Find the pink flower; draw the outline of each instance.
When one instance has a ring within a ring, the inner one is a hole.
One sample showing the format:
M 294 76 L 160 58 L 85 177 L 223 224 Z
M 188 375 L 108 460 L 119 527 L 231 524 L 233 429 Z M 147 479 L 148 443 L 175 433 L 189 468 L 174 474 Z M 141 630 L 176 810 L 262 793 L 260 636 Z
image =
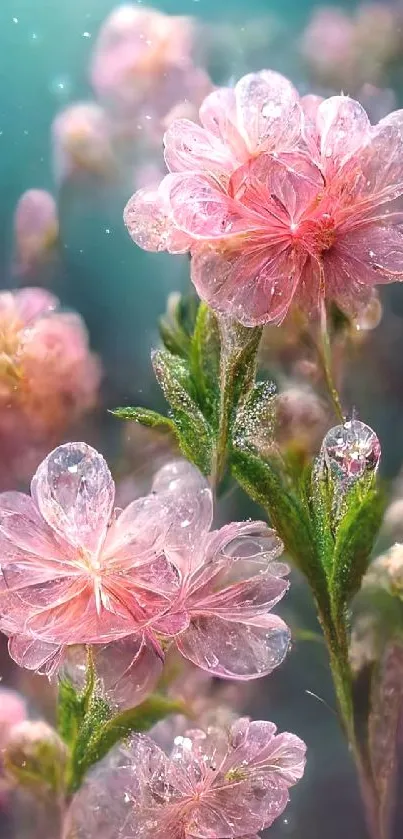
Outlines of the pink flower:
M 150 94 L 154 85 L 169 69 L 178 65 L 190 66 L 193 43 L 193 23 L 191 18 L 166 15 L 154 9 L 127 4 L 114 9 L 106 19 L 99 34 L 94 52 L 91 75 L 93 87 L 99 97 L 110 104 L 120 104 L 124 108 L 136 106 L 141 102 L 145 94 Z
M 23 193 L 17 204 L 14 217 L 14 227 L 16 271 L 20 274 L 28 274 L 47 264 L 54 253 L 59 233 L 58 213 L 55 200 L 51 194 L 43 190 L 32 189 Z
M 154 491 L 163 495 L 176 512 L 176 522 L 172 523 L 164 544 L 165 555 L 178 570 L 180 585 L 165 615 L 153 623 L 152 631 L 156 641 L 161 636 L 174 642 L 182 655 L 211 674 L 225 678 L 250 679 L 266 675 L 282 662 L 288 649 L 290 637 L 288 626 L 277 616 L 268 613 L 289 588 L 284 576 L 288 574 L 288 565 L 274 561 L 284 549 L 276 534 L 260 522 L 233 523 L 210 533 L 213 512 L 212 493 L 204 478 L 184 461 L 175 461 L 159 470 L 153 485 Z
M 10 654 L 18 664 L 35 669 L 51 669 L 59 663 L 61 646 L 68 645 L 112 642 L 134 634 L 167 608 L 167 598 L 175 589 L 178 579 L 162 552 L 167 521 L 161 501 L 152 496 L 139 499 L 128 506 L 116 520 L 113 516 L 114 482 L 103 457 L 85 443 L 68 443 L 54 450 L 39 467 L 32 481 L 31 497 L 18 493 L 4 493 L 0 498 L 0 552 L 3 581 L 0 599 L 0 626 L 10 637 Z
M 212 674 L 246 680 L 267 674 L 283 660 L 289 646 L 289 629 L 280 618 L 267 613 L 288 589 L 286 565 L 273 561 L 283 549 L 280 540 L 263 523 L 235 523 L 209 533 L 213 513 L 211 489 L 200 473 L 184 461 L 176 461 L 163 467 L 157 475 L 150 495 L 132 502 L 119 516 L 113 517 L 114 483 L 103 457 L 85 443 L 69 443 L 53 451 L 42 463 L 32 481 L 31 498 L 17 492 L 0 495 L 0 563 L 3 577 L 0 589 L 0 627 L 10 638 L 10 655 L 22 666 L 51 674 L 60 667 L 64 655 L 68 675 L 80 688 L 83 676 L 83 652 L 62 650 L 75 645 L 96 645 L 93 655 L 105 697 L 118 705 L 133 704 L 154 688 L 168 644 L 175 643 L 181 655 Z
M 63 183 L 67 178 L 85 175 L 108 177 L 114 172 L 116 164 L 111 139 L 111 127 L 106 113 L 100 106 L 92 102 L 78 102 L 69 106 L 58 114 L 52 124 L 53 166 L 55 179 L 58 184 Z
M 82 839 L 98 834 L 104 839 L 195 839 L 244 839 L 269 826 L 282 814 L 289 800 L 289 789 L 301 779 L 305 764 L 305 743 L 291 733 L 276 734 L 276 726 L 270 722 L 251 722 L 247 718 L 237 720 L 229 729 L 192 730 L 177 739 L 169 759 L 148 737 L 134 736 L 129 745 L 114 751 L 109 759 L 98 766 L 73 800 L 67 819 L 64 839 L 77 835 Z M 112 805 L 105 809 L 105 799 Z
M 372 127 L 363 108 L 356 101 L 344 96 L 290 103 L 282 94 L 284 84 L 275 85 L 266 104 L 260 87 L 265 74 L 260 74 L 255 97 L 252 83 L 244 113 L 249 135 L 255 138 L 242 165 L 239 153 L 237 169 L 230 108 L 215 109 L 216 135 L 193 125 L 192 132 L 178 123 L 167 148 L 167 162 L 176 171 L 165 177 L 156 193 L 139 192 L 129 201 L 124 217 L 132 236 L 141 246 L 151 250 L 190 251 L 192 258 L 191 276 L 200 296 L 216 310 L 228 314 L 248 326 L 269 322 L 281 323 L 293 301 L 309 313 L 315 313 L 324 299 L 336 302 L 346 313 L 356 315 L 369 299 L 374 285 L 402 279 L 403 238 L 400 229 L 402 215 L 394 211 L 394 202 L 403 192 L 403 111 L 396 111 Z M 301 138 L 295 126 L 295 113 L 306 107 Z M 265 107 L 270 117 L 264 121 L 262 114 Z
M 96 405 L 100 373 L 99 363 L 88 347 L 88 339 L 84 324 L 78 314 L 58 312 L 59 300 L 43 289 L 28 288 L 15 292 L 1 292 L 0 297 L 0 449 L 2 460 L 2 485 L 13 485 L 14 481 L 27 477 L 37 465 L 49 445 L 57 442 L 68 427 Z

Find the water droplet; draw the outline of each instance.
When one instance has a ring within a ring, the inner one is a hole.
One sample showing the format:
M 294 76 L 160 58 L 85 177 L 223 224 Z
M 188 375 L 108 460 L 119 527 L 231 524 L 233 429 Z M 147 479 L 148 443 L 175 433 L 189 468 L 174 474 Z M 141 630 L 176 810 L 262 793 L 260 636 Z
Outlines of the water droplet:
M 369 472 L 374 472 L 377 468 L 380 460 L 381 450 L 379 439 L 371 428 L 359 420 L 353 419 L 331 429 L 326 435 L 322 445 L 322 451 L 329 471 L 337 478 L 341 480 L 354 481 L 360 478 Z

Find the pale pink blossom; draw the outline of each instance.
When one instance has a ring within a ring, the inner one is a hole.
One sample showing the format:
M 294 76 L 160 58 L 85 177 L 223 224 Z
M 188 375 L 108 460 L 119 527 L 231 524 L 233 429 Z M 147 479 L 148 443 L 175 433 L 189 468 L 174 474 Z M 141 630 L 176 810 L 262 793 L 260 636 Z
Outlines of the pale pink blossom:
M 161 501 L 152 495 L 131 503 L 116 519 L 113 510 L 115 490 L 113 479 L 102 456 L 85 443 L 68 443 L 54 450 L 39 467 L 32 480 L 31 497 L 18 493 L 5 493 L 0 496 L 0 561 L 3 578 L 0 597 L 1 627 L 10 637 L 10 654 L 21 666 L 48 670 L 60 663 L 60 647 L 68 645 L 112 642 L 134 634 L 167 608 L 167 597 L 176 589 L 177 577 L 161 551 L 168 521 Z
M 282 552 L 282 542 L 262 522 L 233 523 L 210 533 L 213 509 L 211 489 L 198 471 L 182 460 L 164 466 L 157 475 L 150 495 L 137 499 L 118 515 L 113 513 L 115 487 L 104 458 L 85 443 L 68 443 L 51 452 L 32 478 L 31 497 L 14 492 L 0 495 L 0 565 L 3 575 L 0 588 L 0 627 L 10 638 L 10 655 L 22 666 L 50 674 L 60 667 L 67 646 L 95 644 L 94 661 L 105 696 L 123 707 L 132 696 L 134 705 L 155 686 L 167 646 L 174 642 L 182 656 L 218 676 L 248 679 L 264 675 L 282 662 L 289 646 L 289 629 L 279 617 L 267 614 L 286 592 L 288 567 L 274 560 Z M 67 651 L 66 672 L 79 687 L 83 677 L 83 652 Z
M 104 839 L 205 839 L 250 839 L 260 830 L 270 826 L 283 812 L 289 800 L 289 789 L 302 778 L 305 765 L 305 744 L 297 736 L 287 733 L 277 734 L 274 723 L 261 721 L 251 722 L 243 717 L 226 729 L 192 730 L 177 738 L 169 758 L 148 737 L 134 736 L 129 744 L 115 751 L 93 771 L 73 801 L 67 817 L 64 839 L 87 839 L 98 834 Z
M 132 198 L 125 211 L 125 221 L 133 238 L 145 249 L 181 252 L 187 246 L 192 256 L 191 276 L 200 297 L 216 309 L 250 326 L 267 322 L 281 323 L 293 301 L 310 314 L 318 311 L 324 299 L 334 302 L 347 313 L 355 316 L 370 298 L 374 285 L 403 279 L 403 240 L 400 228 L 402 216 L 396 212 L 394 202 L 403 192 L 403 111 L 396 111 L 372 127 L 363 108 L 349 97 L 339 96 L 322 101 L 311 97 L 300 102 L 282 95 L 286 83 L 272 83 L 272 97 L 263 106 L 263 73 L 258 75 L 255 89 L 249 81 L 249 97 L 245 102 L 245 132 L 254 139 L 243 164 L 235 167 L 234 123 L 223 101 L 212 110 L 210 126 L 215 132 L 179 123 L 171 127 L 166 159 L 172 171 L 152 193 L 143 190 Z M 211 95 L 233 98 L 234 90 Z M 302 129 L 294 114 L 304 112 Z M 242 79 L 235 92 L 246 84 Z
M 365 2 L 358 5 L 352 15 L 336 6 L 320 6 L 314 11 L 311 19 L 302 35 L 300 47 L 303 58 L 314 80 L 338 90 L 341 88 L 356 95 L 360 86 L 368 82 L 377 83 L 382 82 L 391 62 L 401 53 L 400 12 L 390 4 L 375 2 Z
M 59 300 L 43 289 L 28 288 L 14 292 L 1 292 L 0 297 L 0 446 L 2 461 L 2 485 L 13 485 L 16 481 L 29 476 L 51 444 L 57 442 L 68 427 L 96 405 L 100 376 L 99 362 L 90 351 L 85 327 L 78 314 L 58 312 Z
M 57 115 L 53 122 L 51 131 L 52 135 L 53 165 L 54 175 L 57 183 L 61 184 L 68 178 L 85 175 L 105 177 L 109 177 L 115 172 L 116 164 L 112 142 L 111 126 L 106 113 L 98 104 L 91 102 L 77 102 L 67 107 Z
M 178 570 L 179 587 L 165 615 L 153 623 L 152 629 L 156 638 L 161 636 L 174 642 L 180 653 L 196 665 L 221 678 L 250 679 L 266 675 L 282 662 L 288 649 L 290 638 L 288 627 L 278 616 L 268 613 L 289 588 L 285 578 L 289 570 L 286 564 L 275 561 L 284 548 L 278 537 L 261 522 L 245 522 L 229 524 L 216 531 L 210 531 L 213 515 L 212 493 L 205 479 L 184 461 L 174 461 L 159 470 L 153 485 L 154 491 L 162 494 L 178 515 L 176 521 L 172 523 L 164 544 L 165 555 Z
M 17 273 L 24 275 L 32 273 L 45 266 L 51 259 L 54 254 L 59 232 L 58 214 L 57 207 L 54 197 L 48 191 L 37 189 L 30 189 L 23 193 L 19 199 L 14 216 L 15 264 L 15 269 Z

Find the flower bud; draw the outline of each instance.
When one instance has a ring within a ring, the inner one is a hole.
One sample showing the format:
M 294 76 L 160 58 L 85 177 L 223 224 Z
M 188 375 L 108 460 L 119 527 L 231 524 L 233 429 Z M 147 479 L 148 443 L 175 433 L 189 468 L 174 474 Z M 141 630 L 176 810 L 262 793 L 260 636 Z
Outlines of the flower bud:
M 46 723 L 41 721 L 35 722 L 25 721 L 13 727 L 4 752 L 4 763 L 6 771 L 19 785 L 33 789 L 51 790 L 57 792 L 62 790 L 67 757 L 67 749 L 55 730 Z

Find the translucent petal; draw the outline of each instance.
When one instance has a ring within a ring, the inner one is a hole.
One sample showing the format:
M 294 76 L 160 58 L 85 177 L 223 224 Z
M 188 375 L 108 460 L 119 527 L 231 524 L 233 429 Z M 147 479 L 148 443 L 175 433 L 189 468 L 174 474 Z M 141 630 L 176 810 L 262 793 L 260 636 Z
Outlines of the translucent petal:
M 363 107 L 356 101 L 346 96 L 334 96 L 325 100 L 319 105 L 317 113 L 317 128 L 320 139 L 320 148 L 322 165 L 328 179 L 338 175 L 340 169 L 346 161 L 367 143 L 370 137 L 371 127 L 368 117 Z
M 105 645 L 96 644 L 91 647 L 98 682 L 97 691 L 109 704 L 121 710 L 134 707 L 144 701 L 155 688 L 162 670 L 163 664 L 162 656 L 144 634 L 130 637 Z M 63 674 L 70 679 L 79 691 L 85 687 L 86 662 L 87 658 L 86 648 L 82 646 L 74 646 L 66 650 L 63 666 Z
M 105 536 L 112 512 L 115 490 L 114 483 L 108 467 L 104 459 L 96 450 L 84 443 L 67 443 L 52 451 L 39 467 L 32 481 L 31 489 L 33 498 L 45 520 L 56 533 L 70 545 L 95 553 L 99 550 Z
M 248 159 L 249 153 L 245 140 L 240 133 L 237 121 L 236 94 L 234 88 L 218 88 L 210 93 L 204 100 L 200 108 L 199 114 L 201 123 L 210 133 L 219 138 L 226 148 L 232 152 L 233 160 L 239 164 L 244 162 Z
M 49 559 L 62 561 L 73 556 L 68 546 L 64 549 L 57 540 L 54 533 L 40 514 L 38 509 L 30 497 L 18 492 L 8 492 L 0 494 L 0 547 L 3 563 L 5 554 L 9 557 L 12 551 L 19 560 L 19 550 L 36 556 L 36 561 Z
M 247 213 L 242 213 L 242 206 L 231 199 L 218 182 L 207 176 L 196 172 L 171 176 L 169 187 L 169 199 L 174 223 L 185 233 L 195 239 L 209 239 L 231 237 L 238 233 L 243 233 L 253 227 L 253 221 Z
M 193 251 L 191 271 L 192 279 L 201 298 L 214 308 L 237 319 L 246 326 L 253 326 L 266 323 L 280 324 L 287 313 L 293 299 L 303 268 L 302 258 L 286 245 L 270 245 L 263 239 L 254 241 L 252 236 L 247 242 L 240 238 L 239 247 L 234 247 L 234 242 L 227 248 L 216 249 L 206 246 L 199 246 Z
M 171 560 L 176 563 L 183 574 L 187 573 L 204 559 L 203 551 L 206 537 L 212 522 L 213 512 L 212 492 L 207 481 L 197 469 L 184 460 L 175 460 L 162 467 L 156 475 L 151 489 L 168 504 L 171 512 L 171 522 L 165 541 L 165 549 Z
M 231 150 L 209 131 L 186 119 L 174 121 L 164 136 L 165 154 L 165 159 L 168 169 L 172 172 L 183 172 L 187 171 L 204 172 L 217 176 L 230 176 L 236 165 Z
M 62 648 L 56 644 L 47 643 L 27 636 L 19 635 L 10 638 L 8 647 L 11 658 L 21 667 L 38 672 L 45 675 L 52 676 L 61 664 L 63 653 Z
M 264 70 L 258 73 L 252 73 L 243 77 L 236 85 L 235 90 L 237 109 L 237 121 L 241 134 L 245 139 L 250 152 L 278 151 L 295 146 L 300 136 L 302 124 L 298 93 L 286 78 L 275 72 Z
M 163 181 L 160 190 L 142 189 L 135 193 L 126 205 L 124 212 L 124 221 L 130 235 L 137 245 L 145 250 L 157 252 L 167 250 L 173 253 L 184 253 L 188 250 L 191 243 L 189 237 L 180 231 L 176 230 L 171 214 L 164 195 L 164 188 Z
M 263 615 L 243 623 L 224 620 L 218 617 L 202 617 L 193 619 L 190 626 L 176 641 L 179 651 L 192 662 L 213 674 L 222 678 L 250 679 L 266 675 L 281 663 L 287 652 L 290 640 L 290 632 L 281 619 L 272 615 Z

